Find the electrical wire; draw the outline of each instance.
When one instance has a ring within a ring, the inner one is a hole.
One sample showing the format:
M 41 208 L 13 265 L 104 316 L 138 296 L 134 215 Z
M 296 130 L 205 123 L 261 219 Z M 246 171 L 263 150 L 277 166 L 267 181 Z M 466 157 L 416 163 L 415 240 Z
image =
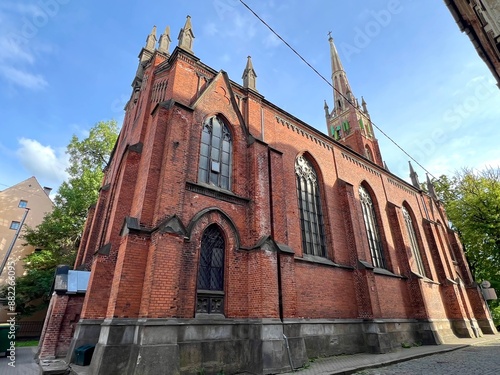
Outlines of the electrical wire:
M 278 38 L 296 55 L 324 81 L 366 119 L 383 135 L 405 154 L 419 166 L 429 175 L 434 178 L 437 178 L 406 151 L 394 140 L 371 120 L 366 114 L 361 111 L 344 95 L 338 89 L 334 87 L 332 83 L 328 80 L 313 66 L 295 49 L 265 21 L 249 6 L 242 0 L 239 0 L 241 4 L 247 8 L 258 20 L 262 23 Z

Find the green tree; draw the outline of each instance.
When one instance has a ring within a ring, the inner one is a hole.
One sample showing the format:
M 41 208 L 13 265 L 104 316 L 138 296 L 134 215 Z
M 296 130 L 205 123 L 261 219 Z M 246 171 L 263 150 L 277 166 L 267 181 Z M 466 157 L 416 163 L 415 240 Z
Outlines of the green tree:
M 103 177 L 103 170 L 106 166 L 118 136 L 118 127 L 115 120 L 106 122 L 99 122 L 90 131 L 88 137 L 81 140 L 74 135 L 65 152 L 69 155 L 68 179 L 61 184 L 54 199 L 54 210 L 45 216 L 41 224 L 34 228 L 25 227 L 23 237 L 27 244 L 43 250 L 32 253 L 25 258 L 26 275 L 16 280 L 16 304 L 18 313 L 22 315 L 29 315 L 39 309 L 43 308 L 47 305 L 39 301 L 49 301 L 49 295 L 56 267 L 61 264 L 73 264 L 76 256 L 87 214 L 88 207 L 97 202 L 98 193 Z
M 475 171 L 471 169 L 464 169 L 450 178 L 442 176 L 434 182 L 436 193 L 445 205 L 448 217 L 461 239 L 473 276 L 478 283 L 484 280 L 490 281 L 493 288 L 500 294 L 500 168 L 487 168 L 482 171 Z M 497 324 L 500 324 L 500 309 L 498 301 L 490 301 L 489 303 Z

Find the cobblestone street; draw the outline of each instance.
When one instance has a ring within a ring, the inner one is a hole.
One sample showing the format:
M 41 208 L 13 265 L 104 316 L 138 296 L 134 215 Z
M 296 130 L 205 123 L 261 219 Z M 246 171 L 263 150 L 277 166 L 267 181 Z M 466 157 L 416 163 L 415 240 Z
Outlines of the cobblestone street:
M 384 367 L 359 371 L 354 374 L 360 375 L 445 375 L 495 375 L 500 373 L 500 341 L 493 341 L 491 342 L 479 343 L 468 347 L 450 352 L 432 355 Z

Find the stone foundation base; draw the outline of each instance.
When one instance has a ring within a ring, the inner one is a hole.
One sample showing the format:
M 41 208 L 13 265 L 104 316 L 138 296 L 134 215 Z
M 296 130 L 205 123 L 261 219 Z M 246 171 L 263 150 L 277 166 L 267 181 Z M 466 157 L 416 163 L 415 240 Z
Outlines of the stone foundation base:
M 493 321 L 490 319 L 478 319 L 477 322 L 480 329 L 482 333 L 487 334 L 496 334 L 497 332 L 496 328 Z
M 81 321 L 78 325 L 67 360 L 74 360 L 74 349 L 81 345 L 92 344 L 96 345 L 89 371 L 95 375 L 105 375 L 208 374 L 224 373 L 228 374 L 245 372 L 257 374 L 279 373 L 303 366 L 309 358 L 366 352 L 373 353 L 387 353 L 409 345 L 434 345 L 446 342 L 447 338 L 456 337 L 454 332 L 472 333 L 474 323 L 448 321 L 386 320 L 308 320 L 302 319 L 281 321 L 276 319 L 246 319 L 205 318 L 201 319 L 113 319 L 101 321 Z

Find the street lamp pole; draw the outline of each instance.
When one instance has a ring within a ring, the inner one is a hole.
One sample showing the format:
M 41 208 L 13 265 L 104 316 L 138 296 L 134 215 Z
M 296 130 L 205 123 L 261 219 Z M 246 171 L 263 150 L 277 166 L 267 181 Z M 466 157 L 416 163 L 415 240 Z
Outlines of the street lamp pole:
M 26 207 L 25 209 L 25 213 L 24 214 L 21 222 L 15 233 L 14 237 L 5 255 L 1 265 L 0 268 L 0 277 L 2 274 L 5 266 L 9 258 L 15 244 L 18 238 L 23 225 L 28 214 L 30 209 Z

